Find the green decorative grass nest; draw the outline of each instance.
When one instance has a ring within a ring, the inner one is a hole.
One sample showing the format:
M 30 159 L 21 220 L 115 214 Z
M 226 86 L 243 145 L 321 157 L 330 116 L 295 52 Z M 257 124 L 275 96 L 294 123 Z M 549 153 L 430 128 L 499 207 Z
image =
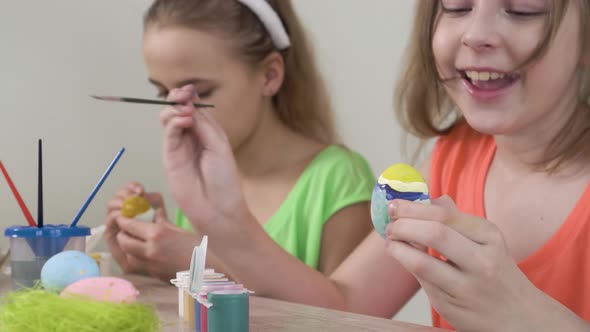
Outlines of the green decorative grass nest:
M 102 302 L 91 299 L 73 296 L 64 297 L 36 288 L 7 293 L 0 300 L 0 331 L 5 332 L 127 332 L 153 332 L 161 330 L 161 323 L 155 312 L 155 307 L 137 303 L 133 304 L 121 304 L 106 302 Z

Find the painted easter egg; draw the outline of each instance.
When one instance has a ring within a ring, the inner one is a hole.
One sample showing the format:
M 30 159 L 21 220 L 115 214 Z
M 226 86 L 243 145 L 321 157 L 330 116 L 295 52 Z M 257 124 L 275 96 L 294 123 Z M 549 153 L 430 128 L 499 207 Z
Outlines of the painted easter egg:
M 406 164 L 399 163 L 391 166 L 382 173 L 373 189 L 371 204 L 371 217 L 374 227 L 379 234 L 385 238 L 385 229 L 390 220 L 387 210 L 388 202 L 395 199 L 403 199 L 413 201 L 428 203 L 430 202 L 428 187 L 425 181 L 418 171 L 411 166 Z
M 63 296 L 74 295 L 88 297 L 100 301 L 116 303 L 135 303 L 139 292 L 132 283 L 124 279 L 113 277 L 95 277 L 93 278 L 86 278 L 72 284 L 65 288 L 60 295 Z
M 137 219 L 150 222 L 153 221 L 154 215 L 154 210 L 148 200 L 142 196 L 135 195 L 127 197 L 124 201 L 121 209 L 121 213 L 124 217 Z
M 43 266 L 41 272 L 41 281 L 42 285 L 46 290 L 60 292 L 69 285 L 80 280 L 87 278 L 99 276 L 99 268 L 95 260 L 91 257 L 80 251 L 63 251 L 51 257 Z

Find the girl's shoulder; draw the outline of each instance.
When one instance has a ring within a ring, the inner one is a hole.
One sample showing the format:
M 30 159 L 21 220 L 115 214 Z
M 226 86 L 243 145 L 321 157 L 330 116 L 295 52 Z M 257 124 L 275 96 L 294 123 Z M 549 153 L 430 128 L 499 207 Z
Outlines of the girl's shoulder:
M 326 147 L 318 153 L 307 167 L 304 173 L 314 176 L 335 177 L 350 177 L 354 178 L 358 176 L 365 178 L 369 177 L 372 183 L 374 178 L 372 171 L 366 159 L 359 153 L 345 146 L 337 144 L 333 144 Z
M 445 134 L 440 136 L 435 143 L 430 160 L 429 175 L 429 186 L 434 196 L 447 195 L 453 196 L 459 188 L 464 188 L 469 187 L 475 183 L 482 184 L 492 159 L 496 148 L 495 142 L 493 136 L 482 134 L 476 131 L 472 128 L 463 120 L 456 124 Z
M 495 142 L 493 136 L 480 133 L 473 129 L 464 119 L 457 123 L 444 134 L 437 138 L 433 151 L 432 158 L 433 162 L 438 162 L 442 160 L 471 158 L 483 153 L 487 154 L 491 150 L 495 150 Z

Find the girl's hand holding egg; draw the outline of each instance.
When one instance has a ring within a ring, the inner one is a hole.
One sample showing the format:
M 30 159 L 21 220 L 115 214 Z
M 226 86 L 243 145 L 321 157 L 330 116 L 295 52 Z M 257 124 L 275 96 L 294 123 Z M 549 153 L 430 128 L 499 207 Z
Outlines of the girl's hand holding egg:
M 445 196 L 431 201 L 428 192 L 428 187 L 418 172 L 408 165 L 396 164 L 387 169 L 380 177 L 373 193 L 371 213 L 374 225 L 378 232 L 386 238 L 387 248 L 392 257 L 413 274 L 424 288 L 434 308 L 452 324 L 460 322 L 465 330 L 476 330 L 482 326 L 491 326 L 496 322 L 506 322 L 507 326 L 517 326 L 518 322 L 511 322 L 506 316 L 492 317 L 487 314 L 496 310 L 498 302 L 510 309 L 508 317 L 525 317 L 525 312 L 531 305 L 522 298 L 535 298 L 542 302 L 542 293 L 533 287 L 516 265 L 507 247 L 501 232 L 493 223 L 478 217 L 461 212 L 450 197 Z M 433 252 L 427 252 L 426 248 L 431 248 Z M 441 257 L 432 253 L 438 253 Z
M 116 193 L 108 203 L 107 215 L 104 222 L 105 228 L 104 235 L 105 241 L 114 259 L 125 273 L 137 273 L 146 272 L 144 267 L 130 262 L 128 252 L 122 248 L 119 239 L 120 235 L 122 231 L 118 223 L 118 219 L 124 219 L 135 222 L 140 223 L 139 221 L 128 218 L 133 218 L 143 220 L 150 222 L 155 222 L 159 219 L 165 219 L 166 213 L 164 203 L 160 194 L 156 192 L 147 192 L 142 184 L 137 182 L 130 182 Z M 146 223 L 141 223 L 144 227 Z
M 184 269 L 188 266 L 192 251 L 199 238 L 195 233 L 181 229 L 168 220 L 161 195 L 154 192 L 146 192 L 141 184 L 132 182 L 117 192 L 108 205 L 109 209 L 105 223 L 106 227 L 105 238 L 114 259 L 125 273 L 146 273 L 163 280 L 170 280 L 177 271 Z

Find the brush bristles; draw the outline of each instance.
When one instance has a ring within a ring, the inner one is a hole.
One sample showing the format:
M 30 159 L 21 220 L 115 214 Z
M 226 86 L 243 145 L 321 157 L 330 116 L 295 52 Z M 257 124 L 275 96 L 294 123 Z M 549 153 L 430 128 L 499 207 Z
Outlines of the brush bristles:
M 100 96 L 92 95 L 91 97 L 95 98 L 96 99 L 107 101 L 122 101 L 122 99 L 117 97 L 104 96 Z

